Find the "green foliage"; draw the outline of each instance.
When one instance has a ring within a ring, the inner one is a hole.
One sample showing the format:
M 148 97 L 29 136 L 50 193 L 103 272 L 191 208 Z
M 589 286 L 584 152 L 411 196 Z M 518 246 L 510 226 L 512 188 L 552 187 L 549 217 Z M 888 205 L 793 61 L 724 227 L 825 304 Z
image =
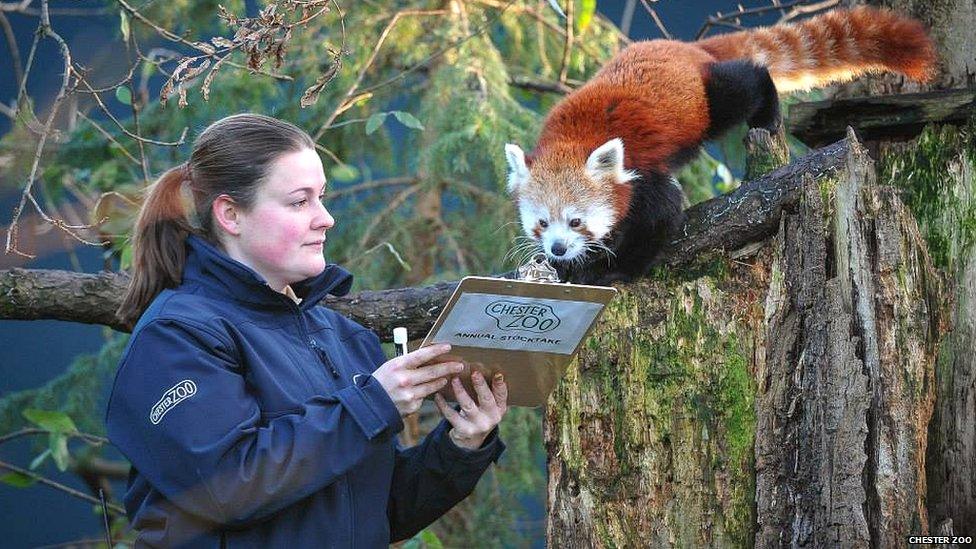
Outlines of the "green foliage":
M 77 428 L 69 416 L 61 412 L 30 408 L 23 411 L 22 415 L 29 421 L 41 428 L 49 431 L 49 447 L 31 462 L 30 468 L 35 469 L 41 465 L 48 456 L 52 457 L 60 471 L 66 471 L 69 460 L 69 455 L 67 443 L 69 434 L 77 433 Z
M 97 354 L 78 356 L 61 376 L 55 378 L 38 388 L 11 393 L 0 399 L 0 433 L 7 433 L 26 427 L 31 423 L 63 434 L 75 430 L 93 434 L 104 434 L 101 397 L 106 384 L 115 369 L 128 336 L 114 334 Z
M 34 478 L 19 472 L 10 472 L 0 477 L 0 481 L 10 486 L 17 488 L 26 488 L 32 486 L 36 481 Z
M 424 529 L 406 542 L 402 545 L 403 549 L 441 549 L 444 547 L 439 538 L 431 529 Z

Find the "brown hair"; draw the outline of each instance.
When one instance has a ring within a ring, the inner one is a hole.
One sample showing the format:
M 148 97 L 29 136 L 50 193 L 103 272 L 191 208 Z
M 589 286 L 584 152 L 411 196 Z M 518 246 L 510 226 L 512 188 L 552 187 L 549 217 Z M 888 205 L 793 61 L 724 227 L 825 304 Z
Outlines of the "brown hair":
M 132 278 L 117 314 L 126 325 L 133 326 L 150 302 L 164 289 L 175 287 L 181 282 L 185 260 L 185 239 L 191 232 L 219 245 L 220 240 L 212 218 L 212 204 L 220 195 L 227 195 L 246 211 L 252 206 L 258 189 L 263 182 L 273 162 L 282 154 L 314 147 L 314 143 L 307 133 L 292 124 L 262 115 L 246 113 L 226 117 L 210 125 L 196 139 L 189 162 L 168 170 L 149 188 L 133 230 Z M 183 182 L 189 183 L 197 223 L 192 223 L 185 207 L 182 191 Z

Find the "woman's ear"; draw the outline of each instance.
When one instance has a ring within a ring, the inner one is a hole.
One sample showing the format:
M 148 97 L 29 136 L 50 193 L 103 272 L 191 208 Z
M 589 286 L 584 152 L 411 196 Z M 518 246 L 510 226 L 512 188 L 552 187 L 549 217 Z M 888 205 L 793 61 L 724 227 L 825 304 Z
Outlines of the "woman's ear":
M 212 204 L 212 215 L 218 226 L 227 233 L 235 236 L 240 234 L 240 216 L 241 212 L 235 201 L 225 193 L 217 197 Z

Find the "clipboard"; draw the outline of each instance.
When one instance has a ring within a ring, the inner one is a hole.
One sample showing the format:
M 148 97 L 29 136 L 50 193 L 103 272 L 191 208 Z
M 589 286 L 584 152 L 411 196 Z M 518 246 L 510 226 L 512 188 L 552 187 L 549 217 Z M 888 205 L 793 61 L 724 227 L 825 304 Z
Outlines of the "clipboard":
M 611 287 L 525 281 L 486 277 L 468 276 L 461 281 L 445 305 L 420 347 L 446 342 L 452 344 L 452 351 L 442 359 L 462 361 L 466 366 L 459 376 L 469 394 L 474 395 L 471 379 L 472 372 L 478 370 L 489 380 L 498 371 L 504 375 L 509 390 L 508 405 L 535 407 L 544 403 L 617 291 Z M 452 390 L 447 389 L 444 396 L 453 400 Z

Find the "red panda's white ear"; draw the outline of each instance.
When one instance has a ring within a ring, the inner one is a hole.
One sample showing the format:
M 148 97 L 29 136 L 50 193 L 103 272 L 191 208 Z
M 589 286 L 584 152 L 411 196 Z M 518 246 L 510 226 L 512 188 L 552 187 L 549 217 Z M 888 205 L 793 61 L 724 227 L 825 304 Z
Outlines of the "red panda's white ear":
M 527 167 L 524 151 L 518 146 L 513 144 L 505 144 L 505 150 L 506 158 L 509 168 L 507 189 L 509 193 L 513 193 L 517 191 L 528 181 L 529 175 L 528 165 Z
M 637 177 L 636 173 L 624 169 L 624 152 L 623 143 L 620 138 L 614 138 L 599 147 L 592 152 L 586 162 L 586 172 L 589 177 L 596 180 L 602 180 L 611 176 L 615 183 L 625 183 Z

